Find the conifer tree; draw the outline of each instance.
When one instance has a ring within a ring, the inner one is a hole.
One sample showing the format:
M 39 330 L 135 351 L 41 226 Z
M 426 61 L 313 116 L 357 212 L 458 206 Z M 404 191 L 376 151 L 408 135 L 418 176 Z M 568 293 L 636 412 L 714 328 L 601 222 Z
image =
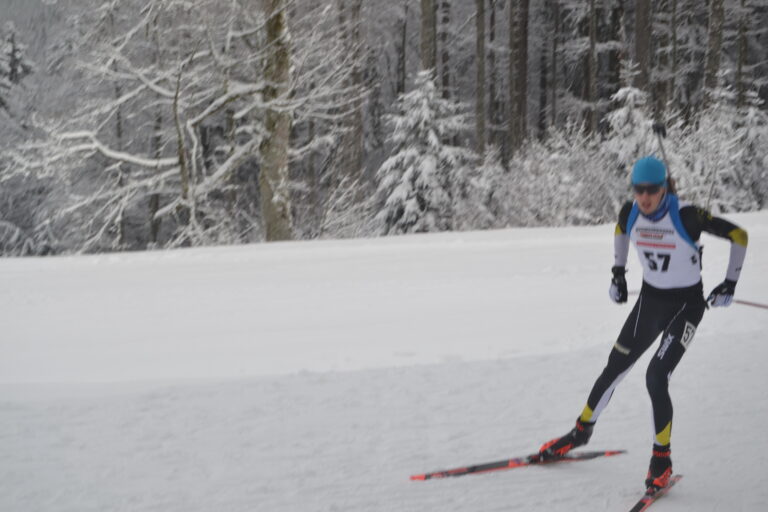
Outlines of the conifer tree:
M 640 157 L 650 154 L 655 148 L 655 139 L 651 128 L 652 122 L 648 104 L 648 93 L 632 85 L 636 80 L 638 69 L 636 64 L 628 64 L 622 71 L 622 82 L 624 86 L 615 93 L 611 99 L 615 108 L 607 114 L 606 119 L 610 129 L 610 138 L 605 142 L 606 149 L 621 168 L 620 175 L 625 175 L 624 170 Z
M 35 67 L 34 63 L 26 57 L 26 46 L 20 42 L 17 32 L 13 23 L 8 22 L 0 33 L 0 109 L 9 110 L 10 106 L 10 95 L 12 88 L 19 84 L 23 79 L 34 71 Z
M 764 114 L 756 111 L 739 113 L 736 105 L 737 93 L 732 87 L 721 85 L 710 92 L 710 103 L 700 116 L 689 137 L 690 143 L 686 148 L 686 160 L 688 164 L 685 179 L 688 185 L 689 199 L 715 212 L 747 211 L 758 209 L 761 202 L 759 171 L 755 174 L 754 169 L 763 166 L 753 149 L 764 146 L 768 141 L 766 137 L 766 119 Z M 721 74 L 720 83 L 724 80 Z
M 397 103 L 397 113 L 387 117 L 391 128 L 390 144 L 392 148 L 391 156 L 383 162 L 377 173 L 379 183 L 377 192 L 379 203 L 383 206 L 376 217 L 383 234 L 394 234 L 451 230 L 456 225 L 454 214 L 458 204 L 468 197 L 467 164 L 473 157 L 472 152 L 452 144 L 453 138 L 466 129 L 467 122 L 461 106 L 440 96 L 435 85 L 432 71 L 426 70 L 418 74 L 412 91 L 400 97 Z

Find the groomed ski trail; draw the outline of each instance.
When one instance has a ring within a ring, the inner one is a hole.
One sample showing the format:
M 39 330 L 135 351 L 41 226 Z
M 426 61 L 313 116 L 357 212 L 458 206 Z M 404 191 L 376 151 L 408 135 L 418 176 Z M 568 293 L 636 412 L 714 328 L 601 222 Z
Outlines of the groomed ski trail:
M 199 250 L 97 257 L 0 261 L 2 333 L 0 345 L 0 510 L 175 512 L 243 511 L 510 511 L 629 510 L 642 491 L 652 443 L 650 405 L 645 388 L 646 353 L 617 390 L 586 449 L 625 448 L 628 454 L 574 465 L 552 465 L 425 483 L 408 480 L 415 472 L 526 453 L 570 429 L 629 309 L 608 303 L 607 290 L 612 252 L 610 225 L 597 227 L 404 237 L 400 239 Z M 735 305 L 725 310 L 709 310 L 670 384 L 676 411 L 672 444 L 674 469 L 686 480 L 653 508 L 658 511 L 756 511 L 768 503 L 762 459 L 750 455 L 767 450 L 768 381 L 761 362 L 768 358 L 768 316 L 761 310 Z M 750 249 L 736 297 L 761 301 L 768 284 L 768 211 L 733 217 L 750 232 Z M 728 244 L 705 239 L 705 287 L 709 289 L 723 278 Z M 630 289 L 637 288 L 637 264 L 629 274 Z

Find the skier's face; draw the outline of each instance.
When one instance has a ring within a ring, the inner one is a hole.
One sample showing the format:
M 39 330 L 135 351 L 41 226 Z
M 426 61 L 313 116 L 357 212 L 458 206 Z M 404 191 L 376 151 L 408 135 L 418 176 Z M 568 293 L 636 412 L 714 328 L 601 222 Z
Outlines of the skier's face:
M 634 195 L 639 208 L 642 213 L 646 215 L 650 215 L 657 209 L 664 195 L 665 189 L 663 186 L 652 184 L 640 184 L 634 186 Z

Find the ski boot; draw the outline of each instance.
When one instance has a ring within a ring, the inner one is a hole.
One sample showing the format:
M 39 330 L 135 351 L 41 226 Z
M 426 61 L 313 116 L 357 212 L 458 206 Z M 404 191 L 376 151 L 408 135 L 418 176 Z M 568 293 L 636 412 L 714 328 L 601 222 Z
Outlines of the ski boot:
M 575 427 L 567 434 L 561 437 L 549 441 L 542 445 L 539 451 L 540 458 L 545 461 L 552 460 L 562 457 L 575 448 L 587 444 L 593 432 L 594 423 L 583 422 L 579 419 L 577 419 Z
M 668 486 L 672 473 L 672 469 L 670 445 L 662 446 L 654 445 L 653 455 L 650 461 L 649 469 L 645 483 L 648 493 L 652 494 L 665 487 Z

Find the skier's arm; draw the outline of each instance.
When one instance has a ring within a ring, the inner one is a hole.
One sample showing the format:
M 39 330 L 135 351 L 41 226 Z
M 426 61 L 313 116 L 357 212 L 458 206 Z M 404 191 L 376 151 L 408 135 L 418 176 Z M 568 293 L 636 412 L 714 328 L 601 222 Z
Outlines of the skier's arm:
M 726 275 L 726 279 L 734 281 L 738 281 L 746 254 L 748 239 L 747 232 L 741 228 L 723 219 L 717 218 L 712 218 L 715 222 L 719 221 L 729 225 L 727 238 L 731 240 L 730 256 L 729 263 Z
M 706 231 L 714 235 L 729 239 L 731 243 L 729 262 L 726 275 L 726 279 L 736 282 L 739 278 L 742 267 L 746 254 L 748 242 L 748 234 L 745 230 L 730 222 L 722 218 L 710 216 L 711 220 L 708 228 L 704 227 Z
M 619 214 L 619 218 L 615 228 L 614 245 L 614 267 L 625 267 L 627 262 L 630 240 L 627 231 L 627 223 L 632 206 L 632 202 L 626 202 L 623 206 Z
M 739 279 L 742 266 L 745 258 L 748 241 L 748 235 L 745 230 L 733 223 L 723 218 L 714 216 L 709 212 L 701 208 L 695 207 L 681 208 L 681 216 L 690 234 L 697 240 L 702 231 L 706 232 L 718 237 L 730 240 L 731 244 L 729 263 L 726 274 L 726 279 L 735 283 Z
M 628 294 L 625 276 L 625 267 L 627 260 L 629 248 L 629 235 L 627 232 L 627 225 L 630 212 L 633 204 L 628 201 L 621 209 L 615 230 L 614 241 L 614 265 L 612 269 L 613 276 L 609 290 L 609 297 L 615 302 L 620 304 L 626 302 Z
M 694 207 L 681 208 L 681 216 L 690 235 L 695 235 L 697 240 L 702 230 L 715 236 L 731 240 L 731 247 L 729 261 L 725 280 L 712 290 L 706 301 L 714 306 L 727 306 L 731 304 L 735 290 L 736 284 L 739 278 L 746 252 L 748 241 L 748 236 L 746 231 L 738 226 L 722 218 L 713 216 L 706 210 Z

